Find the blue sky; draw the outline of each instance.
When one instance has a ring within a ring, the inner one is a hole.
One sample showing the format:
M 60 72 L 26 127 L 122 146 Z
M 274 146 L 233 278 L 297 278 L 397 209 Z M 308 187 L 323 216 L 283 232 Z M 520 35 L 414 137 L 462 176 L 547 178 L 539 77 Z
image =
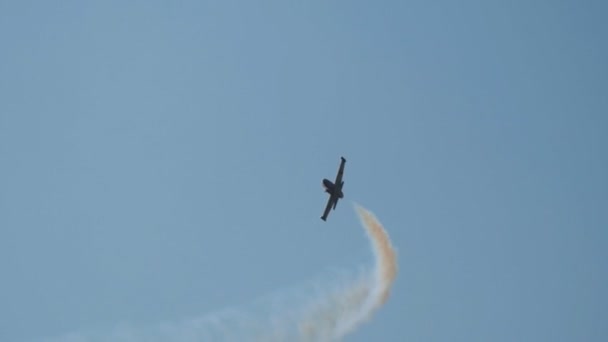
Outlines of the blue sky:
M 330 269 L 355 269 L 372 258 L 351 204 L 355 201 L 372 210 L 385 225 L 399 253 L 400 271 L 390 300 L 369 323 L 347 340 L 351 341 L 603 341 L 607 338 L 608 194 L 608 67 L 606 2 L 596 1 L 429 2 L 425 1 L 215 1 L 59 1 L 0 1 L 0 341 L 27 341 L 82 329 L 178 320 L 250 301 L 273 291 L 304 283 Z M 326 201 L 320 179 L 335 177 L 340 155 L 346 156 L 344 199 L 325 223 L 319 219 Z

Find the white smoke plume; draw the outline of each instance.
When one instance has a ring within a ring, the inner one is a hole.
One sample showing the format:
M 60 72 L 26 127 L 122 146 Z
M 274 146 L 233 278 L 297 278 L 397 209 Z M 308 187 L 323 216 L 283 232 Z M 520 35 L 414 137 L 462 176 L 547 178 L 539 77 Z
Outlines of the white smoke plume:
M 196 342 L 213 341 L 258 342 L 322 342 L 339 341 L 352 332 L 369 319 L 387 300 L 397 273 L 397 262 L 396 253 L 384 228 L 374 215 L 365 208 L 355 205 L 356 211 L 370 241 L 375 260 L 374 267 L 357 277 L 339 283 L 334 282 L 316 284 L 310 293 L 289 293 L 282 295 L 275 294 L 260 302 L 260 308 L 228 310 L 177 323 L 168 323 L 152 328 L 121 328 L 105 333 L 73 333 L 57 338 L 44 340 L 44 342 Z

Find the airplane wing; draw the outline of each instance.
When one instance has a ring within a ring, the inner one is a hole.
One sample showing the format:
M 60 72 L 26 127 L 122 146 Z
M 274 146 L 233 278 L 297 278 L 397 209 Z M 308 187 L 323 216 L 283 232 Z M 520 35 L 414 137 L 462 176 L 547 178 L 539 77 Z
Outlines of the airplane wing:
M 341 157 L 341 163 L 334 184 L 338 185 L 341 183 L 343 176 L 345 163 L 346 161 L 344 157 Z
M 322 217 L 320 218 L 324 221 L 326 221 L 328 215 L 331 209 L 333 202 L 333 200 L 334 196 L 330 194 L 327 204 Z

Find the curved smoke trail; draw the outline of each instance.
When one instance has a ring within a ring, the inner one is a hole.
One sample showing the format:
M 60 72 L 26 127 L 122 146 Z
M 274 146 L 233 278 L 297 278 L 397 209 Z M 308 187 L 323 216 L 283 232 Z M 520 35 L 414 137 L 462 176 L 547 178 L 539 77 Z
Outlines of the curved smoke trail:
M 372 316 L 387 300 L 397 273 L 397 262 L 396 253 L 385 230 L 374 214 L 361 206 L 355 205 L 356 211 L 370 241 L 375 258 L 375 264 L 373 268 L 359 277 L 341 285 L 332 287 L 325 284 L 318 286 L 314 294 L 295 299 L 287 297 L 287 302 L 278 296 L 271 296 L 270 313 L 261 313 L 259 309 L 249 313 L 241 309 L 216 313 L 179 323 L 165 324 L 159 327 L 138 329 L 128 328 L 117 329 L 110 333 L 76 333 L 44 341 L 65 342 L 157 342 L 232 341 L 288 342 L 338 341 L 353 331 Z
M 310 312 L 310 320 L 305 320 L 300 323 L 302 336 L 304 341 L 330 341 L 339 340 L 370 318 L 373 313 L 386 302 L 390 294 L 390 290 L 397 273 L 397 262 L 396 253 L 391 243 L 388 235 L 379 221 L 371 212 L 360 206 L 356 205 L 356 210 L 370 240 L 375 257 L 375 266 L 372 273 L 363 278 L 361 282 L 354 282 L 350 287 L 339 292 L 334 296 L 326 298 L 321 308 L 317 311 Z

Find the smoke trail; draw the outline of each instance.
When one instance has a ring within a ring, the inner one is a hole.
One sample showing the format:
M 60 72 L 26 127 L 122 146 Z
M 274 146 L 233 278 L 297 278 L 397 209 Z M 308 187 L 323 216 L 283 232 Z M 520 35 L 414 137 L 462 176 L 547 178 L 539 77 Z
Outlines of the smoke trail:
M 319 284 L 312 289 L 313 294 L 291 293 L 280 296 L 275 294 L 264 300 L 260 301 L 260 305 L 249 310 L 242 309 L 230 310 L 176 323 L 166 323 L 158 327 L 132 328 L 120 328 L 108 333 L 74 333 L 44 342 L 174 342 L 217 341 L 288 342 L 339 341 L 369 319 L 389 298 L 391 288 L 397 273 L 397 258 L 387 233 L 374 214 L 361 206 L 355 205 L 356 211 L 370 241 L 375 258 L 375 263 L 373 269 L 343 283 L 336 282 Z
M 379 221 L 371 212 L 360 206 L 355 205 L 356 210 L 370 240 L 375 257 L 375 266 L 372 273 L 360 282 L 354 283 L 349 287 L 338 293 L 333 297 L 326 298 L 324 305 L 317 311 L 310 312 L 310 320 L 304 320 L 301 324 L 303 336 L 314 338 L 309 341 L 327 341 L 339 340 L 370 318 L 373 313 L 386 302 L 390 294 L 390 290 L 397 273 L 397 265 L 396 252 L 392 246 L 388 235 Z

